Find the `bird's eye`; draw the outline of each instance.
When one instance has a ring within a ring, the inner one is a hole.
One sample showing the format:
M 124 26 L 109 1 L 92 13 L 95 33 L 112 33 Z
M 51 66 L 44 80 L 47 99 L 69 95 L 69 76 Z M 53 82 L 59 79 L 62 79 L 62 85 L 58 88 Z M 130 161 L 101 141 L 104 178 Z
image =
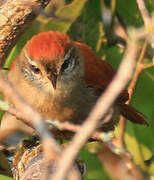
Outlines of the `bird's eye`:
M 71 59 L 65 60 L 61 68 L 61 72 L 64 73 L 68 73 L 72 71 L 75 67 L 75 59 L 73 58 Z
M 33 72 L 37 74 L 40 73 L 40 70 L 37 66 L 31 65 L 31 68 Z
M 72 72 L 75 68 L 76 67 L 77 59 L 76 55 L 75 50 L 74 48 L 70 48 L 66 54 L 64 59 L 64 63 L 62 65 L 61 69 L 61 73 L 66 73 L 64 74 Z
M 63 64 L 62 63 L 62 67 L 61 70 L 64 71 L 69 68 L 71 63 L 70 60 L 65 60 Z

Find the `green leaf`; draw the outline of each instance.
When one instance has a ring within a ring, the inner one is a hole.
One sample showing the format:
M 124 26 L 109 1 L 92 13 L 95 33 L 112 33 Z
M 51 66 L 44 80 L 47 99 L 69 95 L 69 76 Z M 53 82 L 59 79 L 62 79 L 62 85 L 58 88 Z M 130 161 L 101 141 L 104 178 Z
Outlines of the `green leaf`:
M 85 146 L 88 151 L 89 152 L 93 154 L 94 154 L 98 153 L 101 149 L 102 147 L 102 143 L 101 142 L 93 141 L 94 142 L 90 142 L 85 145 L 87 146 Z
M 114 69 L 117 70 L 121 61 L 123 54 L 123 49 L 117 46 L 113 46 L 109 47 L 105 45 L 103 46 L 102 55 L 103 53 L 102 58 L 108 62 L 110 64 L 111 64 Z
M 0 180 L 12 180 L 14 179 L 7 176 L 1 175 L 0 175 Z
M 137 1 L 131 0 L 127 1 L 127 4 L 126 1 L 120 0 L 117 3 L 117 9 L 120 14 L 123 18 L 127 25 L 131 25 L 132 27 L 132 25 L 137 26 L 141 25 L 143 23 L 142 19 L 140 15 L 140 11 L 139 13 L 138 8 L 136 2 Z
M 1 151 L 0 154 L 0 174 L 7 175 L 8 176 L 12 176 L 12 174 L 9 163 L 5 156 Z
M 127 25 L 134 26 L 139 26 L 144 24 L 140 13 L 136 2 L 135 0 L 130 0 L 126 2 L 127 1 L 122 0 L 118 0 L 117 3 L 117 9 L 120 14 L 123 18 Z M 151 15 L 154 10 L 154 8 L 152 0 L 146 0 L 145 3 L 147 9 L 148 7 L 148 11 L 152 12 L 151 13 Z
M 72 24 L 74 20 L 75 21 L 77 19 L 80 14 L 83 7 L 87 0 L 74 0 L 73 2 L 65 6 L 57 11 L 56 14 L 57 17 L 61 17 L 61 20 L 55 18 L 51 18 L 47 20 L 43 25 L 42 23 L 41 30 L 42 31 L 46 31 L 53 30 L 63 32 L 63 33 L 68 31 L 68 30 Z M 66 20 L 63 20 L 64 19 Z
M 149 173 L 152 175 L 154 175 L 154 159 L 153 162 L 150 164 L 149 169 Z
M 99 52 L 99 51 L 101 47 L 99 44 L 100 40 L 104 34 L 102 25 L 101 8 L 101 4 L 99 0 L 91 0 L 87 2 L 83 11 L 82 18 L 82 26 L 83 32 L 82 37 L 84 42 L 90 46 L 95 52 Z

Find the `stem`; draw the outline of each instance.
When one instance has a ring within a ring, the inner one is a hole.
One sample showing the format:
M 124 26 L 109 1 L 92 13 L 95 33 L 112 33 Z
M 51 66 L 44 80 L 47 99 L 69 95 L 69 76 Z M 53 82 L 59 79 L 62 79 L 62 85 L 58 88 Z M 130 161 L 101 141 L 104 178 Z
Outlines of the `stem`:
M 137 62 L 136 68 L 135 71 L 134 76 L 128 88 L 129 95 L 129 99 L 126 103 L 126 104 L 130 104 L 130 102 L 132 98 L 134 90 L 136 86 L 138 80 L 141 73 L 144 69 L 143 63 L 145 52 L 146 54 L 146 50 L 148 45 L 148 41 L 146 40 L 141 51 L 139 58 Z M 122 116 L 120 117 L 119 126 L 119 133 L 118 144 L 119 146 L 124 148 L 125 146 L 124 138 L 126 125 L 126 118 Z

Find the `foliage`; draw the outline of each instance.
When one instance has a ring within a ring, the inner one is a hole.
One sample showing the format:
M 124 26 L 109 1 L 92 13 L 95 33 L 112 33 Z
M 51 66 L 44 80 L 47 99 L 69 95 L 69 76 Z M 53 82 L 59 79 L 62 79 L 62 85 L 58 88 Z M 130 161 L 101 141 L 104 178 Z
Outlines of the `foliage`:
M 3 180 L 14 180 L 11 178 L 6 176 L 0 175 L 0 179 Z
M 110 19 L 109 22 L 109 26 L 106 22 L 102 21 L 102 15 L 104 10 L 108 8 L 108 9 L 111 14 L 109 0 L 105 5 L 105 2 L 98 0 L 75 0 L 70 3 L 65 5 L 62 7 L 58 7 L 55 15 L 59 17 L 59 19 L 54 17 L 50 18 L 40 15 L 24 34 L 21 37 L 19 41 L 15 46 L 9 56 L 5 64 L 5 67 L 10 67 L 11 62 L 20 51 L 23 46 L 28 39 L 35 34 L 41 31 L 55 30 L 68 33 L 72 39 L 84 42 L 91 46 L 94 51 L 102 58 L 107 61 L 116 69 L 117 69 L 120 62 L 123 56 L 124 49 L 116 43 L 109 43 L 106 38 L 106 32 L 109 32 L 112 37 L 114 30 L 110 25 Z M 128 122 L 126 127 L 125 138 L 127 147 L 133 156 L 136 163 L 146 172 L 154 176 L 154 145 L 153 141 L 154 133 L 154 120 L 153 122 L 154 114 L 153 106 L 154 98 L 153 94 L 154 90 L 154 71 L 152 67 L 144 70 L 141 75 L 137 84 L 133 97 L 131 104 L 144 114 L 146 115 L 146 119 L 149 123 L 149 127 L 137 125 Z M 135 0 L 131 0 L 127 1 L 119 0 L 116 5 L 116 9 L 125 22 L 126 25 L 129 26 L 139 27 L 143 26 L 143 22 Z M 86 176 L 85 180 L 98 180 L 102 179 L 106 180 L 111 179 L 106 173 L 102 166 L 96 157 L 88 152 L 87 150 L 83 150 L 80 154 L 83 159 L 87 162 L 88 167 L 88 172 Z M 152 4 L 152 0 L 147 0 L 146 5 L 150 13 L 154 13 L 154 7 Z M 146 55 L 144 63 L 150 63 L 151 59 Z M 118 127 L 116 130 L 116 134 L 118 137 Z M 49 13 L 50 8 L 46 11 Z M 1 177 L 0 177 L 0 179 L 6 179 Z M 119 25 L 115 23 L 115 26 Z M 63 20 L 65 17 L 65 21 Z

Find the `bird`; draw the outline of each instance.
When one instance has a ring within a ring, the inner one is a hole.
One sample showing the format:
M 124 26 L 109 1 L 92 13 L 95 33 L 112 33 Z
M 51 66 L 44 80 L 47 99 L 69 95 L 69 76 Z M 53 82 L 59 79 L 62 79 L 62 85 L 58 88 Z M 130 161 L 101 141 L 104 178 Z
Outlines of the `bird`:
M 8 79 L 27 102 L 31 105 L 47 119 L 55 119 L 65 123 L 67 121 L 76 124 L 82 124 L 96 103 L 98 99 L 105 90 L 116 74 L 114 70 L 110 64 L 100 59 L 92 50 L 89 46 L 83 43 L 71 40 L 67 34 L 56 31 L 50 31 L 46 32 L 41 32 L 31 38 L 26 44 L 18 56 L 14 60 L 8 73 Z M 143 114 L 125 102 L 129 99 L 129 93 L 125 88 L 117 98 L 112 107 L 113 111 L 113 116 L 109 121 L 105 122 L 100 120 L 99 130 L 104 131 L 108 131 L 114 128 L 115 124 L 118 122 L 120 114 L 122 115 L 134 123 L 148 125 Z M 14 126 L 15 124 L 27 133 L 32 132 L 32 128 L 20 121 L 14 116 L 6 112 L 2 119 L 1 128 L 4 129 L 10 126 Z

